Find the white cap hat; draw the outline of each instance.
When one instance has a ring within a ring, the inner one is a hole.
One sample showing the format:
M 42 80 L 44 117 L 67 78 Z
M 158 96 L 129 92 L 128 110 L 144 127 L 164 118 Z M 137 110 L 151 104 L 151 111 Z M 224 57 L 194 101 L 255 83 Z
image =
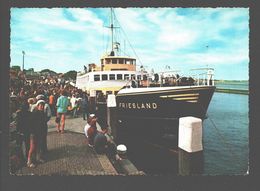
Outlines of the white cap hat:
M 36 98 L 37 100 L 44 99 L 44 95 L 40 94 L 36 96 Z
M 92 117 L 95 117 L 95 114 L 91 114 L 88 116 Z
M 45 104 L 45 101 L 43 100 L 38 100 L 36 104 L 37 106 L 41 103 Z
M 117 151 L 120 152 L 126 152 L 127 151 L 127 147 L 125 145 L 121 144 L 117 146 Z

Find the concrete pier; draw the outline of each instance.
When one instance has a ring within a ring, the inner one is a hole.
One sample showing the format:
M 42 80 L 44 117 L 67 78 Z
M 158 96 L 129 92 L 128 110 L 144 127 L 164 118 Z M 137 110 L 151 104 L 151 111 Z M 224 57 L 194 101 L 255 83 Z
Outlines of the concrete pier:
M 49 130 L 47 138 L 48 150 L 47 159 L 45 163 L 39 164 L 34 168 L 23 167 L 15 173 L 18 175 L 118 175 L 118 173 L 108 158 L 105 154 L 97 154 L 94 149 L 88 146 L 88 142 L 83 132 L 84 125 L 87 123 L 81 118 L 73 118 L 67 117 L 65 127 L 65 134 L 56 133 L 55 122 L 54 116 L 49 122 Z
M 84 134 L 83 129 L 86 123 L 81 117 L 77 118 L 72 118 L 68 116 L 65 123 L 65 133 L 61 134 L 56 132 L 55 123 L 55 117 L 52 117 L 48 124 L 49 127 L 48 132 L 47 140 L 48 150 L 47 159 L 45 163 L 39 164 L 34 168 L 24 167 L 15 172 L 16 175 L 118 175 L 131 174 L 131 172 L 141 175 L 137 169 L 130 168 L 130 171 L 128 171 L 129 163 L 131 161 L 121 161 L 116 163 L 112 161 L 104 154 L 97 154 L 94 149 L 88 146 L 88 142 Z M 117 170 L 116 166 L 121 169 L 126 169 L 126 171 Z M 99 130 L 102 128 L 97 124 Z

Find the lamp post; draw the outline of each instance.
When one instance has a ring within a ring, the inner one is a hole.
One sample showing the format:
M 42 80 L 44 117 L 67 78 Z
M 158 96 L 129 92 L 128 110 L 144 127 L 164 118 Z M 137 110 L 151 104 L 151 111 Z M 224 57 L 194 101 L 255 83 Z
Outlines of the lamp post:
M 23 56 L 23 60 L 22 71 L 24 71 L 24 59 L 25 51 L 22 51 Z

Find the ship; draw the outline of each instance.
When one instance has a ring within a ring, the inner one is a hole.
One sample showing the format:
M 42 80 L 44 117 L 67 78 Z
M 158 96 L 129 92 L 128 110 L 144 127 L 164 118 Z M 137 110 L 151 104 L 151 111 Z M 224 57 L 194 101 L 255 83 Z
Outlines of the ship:
M 120 42 L 115 42 L 115 30 L 120 28 L 114 25 L 114 16 L 115 18 L 114 12 L 112 7 L 111 9 L 111 18 L 109 19 L 111 22 L 109 26 L 107 26 L 111 31 L 111 50 L 105 53 L 101 56 L 99 65 L 92 63 L 88 64 L 88 66 L 84 66 L 84 72 L 78 72 L 76 78 L 76 82 L 75 86 L 80 89 L 86 91 L 91 94 L 97 94 L 97 92 L 102 92 L 106 95 L 111 93 L 113 94 L 117 94 L 119 90 L 128 84 L 130 80 L 137 79 L 135 78 L 141 79 L 145 78 L 147 72 L 143 70 L 141 71 L 137 70 L 136 58 L 125 55 L 120 55 L 121 49 Z
M 206 116 L 207 110 L 214 92 L 215 88 L 213 76 L 214 76 L 214 68 L 203 68 L 192 70 L 196 71 L 202 70 L 204 72 L 197 75 L 189 77 L 181 76 L 175 71 L 167 71 L 159 73 L 151 72 L 147 72 L 142 64 L 138 70 L 136 57 L 131 57 L 124 55 L 119 55 L 120 43 L 113 41 L 114 37 L 114 30 L 119 27 L 114 26 L 113 19 L 112 17 L 110 25 L 112 40 L 111 45 L 111 51 L 103 55 L 100 60 L 100 65 L 92 63 L 85 67 L 85 71 L 77 74 L 76 86 L 95 95 L 97 92 L 101 92 L 105 95 L 110 94 L 116 94 L 116 100 L 118 119 L 122 122 L 131 122 L 136 120 L 149 121 L 156 119 L 161 120 L 173 120 L 181 118 L 179 117 L 192 116 L 204 119 Z M 115 16 L 111 13 L 111 17 Z

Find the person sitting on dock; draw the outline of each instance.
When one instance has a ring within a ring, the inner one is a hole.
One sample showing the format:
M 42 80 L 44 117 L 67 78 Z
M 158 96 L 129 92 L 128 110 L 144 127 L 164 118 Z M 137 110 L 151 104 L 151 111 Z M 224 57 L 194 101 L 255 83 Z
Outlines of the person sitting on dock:
M 114 160 L 122 160 L 122 158 L 118 155 L 116 145 L 113 141 L 108 134 L 105 134 L 101 132 L 97 132 L 96 136 L 94 138 L 94 147 L 95 151 L 99 154 L 107 154 L 108 157 Z
M 105 153 L 111 158 L 115 160 L 121 160 L 121 158 L 117 153 L 116 145 L 107 133 L 107 129 L 101 130 L 103 131 L 98 131 L 96 126 L 97 120 L 98 119 L 94 114 L 90 114 L 90 116 L 88 120 L 88 122 L 84 129 L 85 134 L 88 139 L 88 144 L 90 147 L 94 147 L 95 151 L 99 154 Z
M 96 116 L 92 116 L 94 117 L 90 117 L 90 119 L 88 121 L 89 127 L 85 127 L 87 128 L 86 133 L 87 131 L 88 145 L 91 147 L 95 146 L 94 145 L 94 139 L 97 133 L 97 129 L 96 124 L 97 119 Z
M 87 139 L 88 137 L 88 136 L 87 132 L 90 126 L 91 119 L 92 120 L 95 116 L 95 114 L 90 114 L 87 120 L 87 123 L 84 128 L 84 133 L 86 137 Z

